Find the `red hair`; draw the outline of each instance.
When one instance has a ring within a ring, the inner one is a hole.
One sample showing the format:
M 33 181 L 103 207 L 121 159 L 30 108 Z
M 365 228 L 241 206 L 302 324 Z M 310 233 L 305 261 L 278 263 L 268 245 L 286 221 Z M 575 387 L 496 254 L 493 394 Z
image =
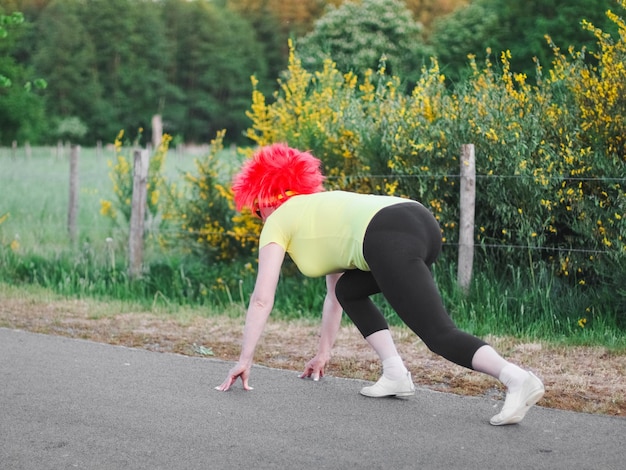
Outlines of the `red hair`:
M 247 207 L 253 209 L 256 202 L 278 205 L 282 202 L 286 201 L 289 196 L 288 191 L 295 194 L 309 194 L 322 191 L 324 178 L 321 172 L 321 161 L 308 152 L 304 152 L 291 148 L 287 144 L 278 143 L 259 148 L 249 160 L 244 163 L 239 173 L 234 177 L 232 187 L 237 210 Z

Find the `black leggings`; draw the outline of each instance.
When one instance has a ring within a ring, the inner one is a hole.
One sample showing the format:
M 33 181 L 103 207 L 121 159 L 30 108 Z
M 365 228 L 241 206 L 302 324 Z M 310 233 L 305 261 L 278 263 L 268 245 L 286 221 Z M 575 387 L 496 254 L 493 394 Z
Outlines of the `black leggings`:
M 434 216 L 423 205 L 412 203 L 401 203 L 383 209 L 374 216 L 366 230 L 362 251 L 371 271 L 350 270 L 343 273 L 336 286 L 336 296 L 346 313 L 364 337 L 383 329 L 388 329 L 388 324 L 380 311 L 368 297 L 381 292 L 405 324 L 421 338 L 430 350 L 459 365 L 472 369 L 471 362 L 475 352 L 487 343 L 458 329 L 453 322 L 444 307 L 430 270 L 441 249 L 441 230 Z

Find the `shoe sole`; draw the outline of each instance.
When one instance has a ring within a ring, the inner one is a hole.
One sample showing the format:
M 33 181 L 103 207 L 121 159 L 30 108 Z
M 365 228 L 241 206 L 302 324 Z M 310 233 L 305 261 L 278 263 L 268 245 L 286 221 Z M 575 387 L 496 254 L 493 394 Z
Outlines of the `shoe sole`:
M 360 394 L 367 397 L 375 398 L 396 397 L 407 397 L 415 395 L 415 391 L 401 392 L 390 394 L 381 395 L 369 394 L 365 392 L 361 391 L 360 390 Z
M 531 393 L 526 400 L 523 407 L 520 407 L 511 417 L 504 421 L 500 422 L 494 422 L 490 421 L 490 424 L 497 426 L 512 424 L 516 424 L 522 421 L 529 409 L 539 401 L 543 397 L 545 390 L 542 386 L 542 388 L 536 390 Z

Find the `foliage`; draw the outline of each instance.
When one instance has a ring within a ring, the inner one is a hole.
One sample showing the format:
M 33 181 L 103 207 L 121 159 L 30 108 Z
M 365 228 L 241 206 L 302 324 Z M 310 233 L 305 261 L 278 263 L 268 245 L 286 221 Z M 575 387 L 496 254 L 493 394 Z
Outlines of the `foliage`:
M 405 0 L 407 8 L 411 10 L 415 19 L 421 23 L 428 32 L 431 30 L 433 22 L 438 18 L 443 17 L 464 6 L 471 2 L 469 0 Z
M 582 27 L 594 33 L 597 40 L 596 65 L 591 65 L 587 62 L 584 51 L 569 50 L 569 57 L 563 54 L 554 46 L 555 57 L 554 64 L 545 85 L 563 94 L 546 111 L 544 124 L 549 142 L 537 152 L 541 160 L 534 172 L 544 178 L 546 168 L 554 168 L 560 177 L 552 180 L 550 187 L 554 200 L 542 199 L 540 204 L 546 209 L 552 235 L 549 240 L 560 245 L 593 250 L 599 252 L 576 257 L 561 257 L 561 273 L 573 275 L 583 284 L 597 275 L 620 291 L 624 278 L 613 271 L 621 264 L 626 253 L 626 193 L 624 189 L 624 168 L 626 161 L 626 149 L 624 113 L 626 109 L 624 94 L 626 90 L 626 23 L 613 13 L 607 12 L 608 16 L 618 28 L 619 35 L 617 40 L 585 20 Z
M 42 12 L 37 27 L 39 45 L 33 55 L 33 63 L 38 72 L 47 77 L 50 83 L 46 103 L 46 107 L 52 124 L 49 139 L 55 139 L 71 137 L 74 142 L 83 143 L 85 135 L 94 136 L 94 118 L 100 111 L 97 105 L 104 95 L 96 70 L 95 47 L 88 33 L 81 17 L 82 2 L 78 0 L 52 1 Z M 61 128 L 76 119 L 80 121 L 82 129 L 69 135 Z M 112 135 L 117 130 L 111 130 Z
M 257 41 L 249 23 L 231 11 L 217 8 L 209 2 L 182 2 L 178 0 L 168 0 L 164 6 L 167 17 L 165 34 L 171 47 L 172 62 L 168 71 L 168 81 L 176 87 L 177 94 L 167 95 L 167 108 L 164 112 L 166 128 L 171 125 L 169 132 L 182 135 L 189 141 L 206 141 L 221 129 L 226 128 L 235 140 L 241 140 L 241 134 L 248 124 L 244 115 L 249 101 L 249 77 L 253 73 L 266 77 L 266 66 L 263 60 L 261 47 Z
M 207 265 L 200 260 L 173 257 L 150 263 L 142 282 L 131 282 L 121 261 L 111 263 L 103 261 L 97 252 L 86 248 L 77 253 L 58 253 L 49 257 L 27 253 L 19 256 L 13 251 L 0 246 L 0 281 L 16 286 L 31 284 L 42 286 L 62 295 L 74 297 L 89 297 L 111 301 L 131 301 L 149 309 L 169 309 L 175 311 L 182 306 L 209 306 L 216 310 L 242 314 L 254 286 L 255 270 L 251 263 L 238 261 Z M 510 335 L 522 338 L 564 342 L 568 344 L 600 345 L 609 348 L 624 349 L 626 337 L 623 333 L 626 326 L 610 315 L 597 315 L 583 307 L 588 303 L 589 295 L 579 291 L 574 292 L 560 279 L 554 279 L 547 270 L 537 274 L 536 288 L 529 290 L 522 270 L 513 268 L 509 281 L 492 272 L 480 272 L 468 296 L 456 287 L 456 274 L 453 269 L 442 269 L 437 264 L 434 274 L 443 294 L 445 304 L 451 306 L 451 313 L 459 327 L 476 335 Z M 324 299 L 324 279 L 311 279 L 298 275 L 284 276 L 279 284 L 273 315 L 276 319 L 318 318 Z M 385 314 L 391 325 L 401 325 L 401 321 L 380 298 Z
M 0 75 L 21 86 L 0 90 L 0 137 L 5 144 L 13 140 L 52 143 L 58 138 L 55 132 L 60 121 L 76 115 L 87 127 L 87 133 L 78 143 L 91 146 L 98 140 L 107 141 L 120 129 L 144 128 L 149 136 L 152 115 L 164 115 L 164 130 L 181 142 L 207 142 L 218 130 L 226 128 L 228 140 L 246 144 L 242 134 L 248 125 L 245 115 L 250 93 L 249 76 L 256 75 L 260 92 L 270 96 L 273 82 L 286 67 L 288 58 L 287 38 L 306 41 L 316 19 L 323 25 L 337 12 L 351 9 L 360 12 L 369 5 L 390 5 L 374 15 L 355 14 L 324 33 L 333 40 L 327 44 L 339 71 L 348 71 L 340 54 L 347 50 L 352 61 L 373 50 L 376 43 L 386 48 L 371 55 L 364 67 L 376 69 L 384 51 L 386 71 L 401 78 L 409 86 L 418 80 L 423 61 L 432 53 L 423 46 L 426 41 L 449 82 L 462 83 L 469 53 L 481 56 L 489 45 L 497 57 L 501 51 L 511 50 L 511 68 L 532 77 L 534 71 L 533 56 L 537 56 L 544 67 L 549 64 L 552 52 L 543 35 L 552 34 L 554 43 L 565 49 L 571 43 L 578 49 L 595 45 L 593 35 L 579 28 L 579 21 L 585 17 L 606 32 L 611 26 L 603 11 L 616 0 L 534 0 L 522 3 L 499 0 L 396 0 L 367 0 L 356 10 L 356 1 L 328 0 L 217 0 L 210 1 L 162 0 L 0 0 L 0 10 L 7 16 L 15 7 L 24 12 L 25 21 L 0 43 Z M 45 76 L 49 86 L 44 96 L 19 97 L 22 82 L 34 88 L 44 83 L 30 77 Z M 357 42 L 345 34 L 357 31 L 369 46 L 350 50 Z M 309 67 L 303 44 L 297 46 L 310 73 L 323 67 L 322 60 Z M 386 41 L 379 41 L 369 28 L 385 29 Z M 433 18 L 443 18 L 443 22 L 433 28 Z M 422 23 L 423 27 L 415 40 L 415 33 Z M 335 7 L 328 14 L 325 6 Z
M 11 86 L 7 88 L 0 88 L 0 145 L 10 145 L 14 141 L 25 141 L 36 142 L 41 135 L 47 132 L 48 124 L 45 119 L 44 112 L 44 107 L 41 97 L 24 86 Z M 14 63 L 3 69 L 13 84 L 18 83 L 28 83 L 27 79 L 30 74 Z
M 87 75 L 86 85 L 100 90 L 90 107 L 95 113 L 79 115 L 87 124 L 93 140 L 104 140 L 115 134 L 120 128 L 133 129 L 141 128 L 148 129 L 153 115 L 161 113 L 167 87 L 165 78 L 168 65 L 168 53 L 164 34 L 163 11 L 159 2 L 151 2 L 144 0 L 92 0 L 79 3 L 83 6 L 77 11 L 77 20 L 84 25 L 85 40 L 72 43 L 73 47 L 82 47 L 83 41 L 89 48 L 83 52 L 90 65 L 79 67 L 73 72 Z M 102 34 L 106 31 L 115 33 Z M 89 92 L 82 96 L 89 97 Z
M 511 51 L 511 68 L 530 77 L 534 75 L 533 60 L 538 60 L 542 66 L 546 66 L 552 61 L 552 51 L 549 45 L 544 39 L 545 35 L 551 35 L 554 43 L 561 47 L 590 48 L 594 47 L 594 39 L 579 26 L 581 21 L 585 19 L 594 23 L 606 31 L 615 32 L 614 24 L 603 15 L 607 9 L 615 7 L 618 2 L 614 0 L 529 0 L 522 2 L 511 2 L 507 0 L 475 0 L 447 15 L 438 17 L 435 21 L 428 41 L 433 47 L 440 64 L 448 79 L 455 83 L 462 81 L 466 73 L 466 58 L 468 54 L 479 55 L 488 48 L 498 54 L 502 51 Z
M 60 121 L 57 129 L 57 133 L 60 138 L 64 138 L 72 140 L 81 139 L 87 133 L 87 129 L 86 125 L 82 122 L 80 118 L 73 116 L 64 119 Z
M 40 97 L 30 92 L 33 88 L 39 90 L 45 89 L 47 85 L 46 81 L 40 78 L 30 80 L 31 72 L 4 51 L 11 50 L 11 45 L 7 41 L 9 31 L 24 24 L 24 15 L 20 12 L 13 12 L 7 15 L 2 13 L 2 7 L 0 9 L 0 58 L 0 144 L 7 144 L 15 140 L 35 140 L 45 130 L 45 123 L 43 117 L 43 107 Z M 15 84 L 23 84 L 23 87 L 12 86 Z
M 287 58 L 286 47 L 288 39 L 295 36 L 300 36 L 310 31 L 314 20 L 318 18 L 323 12 L 326 1 L 322 0 L 224 0 L 226 7 L 240 15 L 249 22 L 258 43 L 262 50 L 262 55 L 267 68 L 267 77 L 278 77 L 287 66 Z M 267 87 L 264 92 L 271 92 L 271 88 Z
M 258 229 L 260 225 L 258 221 L 236 214 L 234 207 L 233 195 L 229 188 L 222 183 L 223 176 L 219 174 L 221 164 L 219 159 L 223 149 L 223 140 L 225 132 L 221 131 L 211 143 L 210 150 L 206 156 L 195 161 L 197 175 L 187 171 L 184 179 L 186 184 L 182 192 L 182 198 L 178 199 L 167 215 L 168 220 L 174 220 L 179 228 L 178 238 L 191 253 L 205 261 L 225 261 L 244 257 L 252 252 L 256 246 Z
M 9 35 L 8 30 L 9 27 L 23 23 L 24 19 L 22 12 L 13 12 L 11 15 L 7 15 L 0 13 L 0 39 L 5 39 Z M 12 83 L 10 78 L 0 73 L 0 87 L 9 87 Z
M 32 67 L 36 73 L 47 77 L 50 85 L 44 105 L 47 116 L 30 114 L 31 120 L 17 119 L 21 113 L 7 107 L 0 107 L 0 121 L 6 122 L 3 134 L 14 128 L 11 137 L 24 135 L 23 126 L 35 127 L 31 140 L 41 142 L 54 142 L 59 121 L 76 116 L 87 126 L 87 133 L 78 143 L 106 141 L 121 128 L 134 129 L 143 127 L 149 135 L 152 115 L 164 115 L 164 131 L 188 142 L 206 142 L 218 129 L 227 128 L 235 140 L 241 140 L 241 134 L 248 124 L 244 115 L 250 91 L 249 78 L 252 72 L 265 79 L 266 69 L 262 47 L 248 21 L 232 11 L 207 1 L 161 0 L 53 0 L 37 2 L 36 6 L 27 1 L 17 2 L 29 7 L 26 18 L 33 22 L 29 31 L 12 41 L 6 58 L 0 53 L 0 73 L 15 83 L 21 77 L 4 71 L 11 67 Z M 0 7 L 14 2 L 9 0 L 0 0 Z M 32 81 L 31 86 L 37 86 L 40 81 Z
M 424 44 L 421 25 L 413 20 L 411 13 L 403 2 L 396 0 L 363 0 L 358 2 L 348 1 L 336 8 L 330 8 L 315 24 L 314 30 L 298 41 L 298 48 L 302 62 L 308 70 L 320 69 L 326 58 L 332 58 L 338 69 L 344 72 L 351 71 L 359 75 L 368 69 L 376 68 L 381 60 L 385 63 L 388 71 L 404 78 L 409 82 L 415 81 L 414 71 L 419 69 L 423 60 L 431 54 Z
M 131 216 L 131 206 L 133 187 L 133 156 L 129 153 L 138 147 L 134 144 L 123 144 L 124 132 L 122 129 L 115 140 L 116 162 L 109 160 L 108 164 L 111 169 L 109 176 L 113 184 L 113 191 L 115 195 L 115 201 L 101 200 L 100 214 L 111 220 L 115 224 L 128 224 Z M 169 146 L 171 136 L 164 134 L 159 146 L 150 158 L 147 183 L 147 206 L 146 217 L 152 225 L 158 224 L 164 206 L 162 194 L 168 194 L 170 190 L 162 171 Z
M 227 6 L 248 21 L 253 31 L 256 40 L 262 50 L 262 54 L 266 68 L 266 77 L 278 77 L 285 68 L 287 64 L 286 55 L 284 51 L 290 32 L 284 28 L 290 23 L 281 22 L 279 12 L 273 11 L 268 1 L 242 0 L 226 0 Z M 269 86 L 263 92 L 271 92 L 271 87 Z
M 467 55 L 476 55 L 487 49 L 497 51 L 500 44 L 493 44 L 499 36 L 501 30 L 500 11 L 490 7 L 485 1 L 473 1 L 449 15 L 435 20 L 432 31 L 429 37 L 429 43 L 434 49 L 436 57 L 448 80 L 454 83 L 461 83 L 467 76 Z
M 503 52 L 496 62 L 489 56 L 482 67 L 471 57 L 469 78 L 453 91 L 448 89 L 436 59 L 425 69 L 410 96 L 399 92 L 400 79 L 387 77 L 384 69 L 366 73 L 360 82 L 353 74 L 341 74 L 334 63 L 327 60 L 322 70 L 314 73 L 307 72 L 293 49 L 287 73 L 270 103 L 255 90 L 249 115 L 253 123 L 247 135 L 259 145 L 283 141 L 297 147 L 310 149 L 323 160 L 330 186 L 400 195 L 423 201 L 433 211 L 440 222 L 446 242 L 455 244 L 458 230 L 458 155 L 462 144 L 473 143 L 477 150 L 477 242 L 485 246 L 487 261 L 503 268 L 512 263 L 528 265 L 532 273 L 542 263 L 580 289 L 611 283 L 619 294 L 624 278 L 618 268 L 626 253 L 626 195 L 623 188 L 624 163 L 623 97 L 626 30 L 618 16 L 608 14 L 621 33 L 616 39 L 588 25 L 598 39 L 597 65 L 589 65 L 582 51 L 565 56 L 556 49 L 553 67 L 547 74 L 538 66 L 538 84 L 530 85 L 525 74 L 512 72 L 510 51 Z

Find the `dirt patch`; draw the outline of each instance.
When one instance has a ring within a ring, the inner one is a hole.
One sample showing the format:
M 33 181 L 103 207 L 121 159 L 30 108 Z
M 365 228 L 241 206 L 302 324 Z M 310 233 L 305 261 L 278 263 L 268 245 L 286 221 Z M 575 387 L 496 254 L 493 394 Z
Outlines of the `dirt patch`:
M 224 316 L 203 318 L 193 317 L 188 320 L 175 320 L 167 315 L 142 312 L 130 312 L 114 315 L 97 316 L 87 302 L 76 300 L 35 301 L 30 299 L 11 298 L 0 301 L 0 326 L 47 334 L 52 334 L 156 351 L 211 357 L 232 361 L 238 359 L 243 319 Z M 626 416 L 626 354 L 616 354 L 600 347 L 560 347 L 539 343 L 526 343 L 510 338 L 491 337 L 486 340 L 511 361 L 532 370 L 543 379 L 547 390 L 540 406 L 575 411 L 620 416 Z M 452 364 L 431 353 L 409 329 L 392 329 L 399 350 L 418 386 L 444 392 L 477 396 L 504 396 L 504 391 L 495 379 Z M 282 322 L 270 321 L 257 350 L 255 362 L 270 367 L 300 371 L 316 351 L 319 325 L 304 321 Z M 352 325 L 340 329 L 327 375 L 376 381 L 381 371 L 376 356 Z M 222 378 L 218 377 L 212 385 L 218 385 Z

